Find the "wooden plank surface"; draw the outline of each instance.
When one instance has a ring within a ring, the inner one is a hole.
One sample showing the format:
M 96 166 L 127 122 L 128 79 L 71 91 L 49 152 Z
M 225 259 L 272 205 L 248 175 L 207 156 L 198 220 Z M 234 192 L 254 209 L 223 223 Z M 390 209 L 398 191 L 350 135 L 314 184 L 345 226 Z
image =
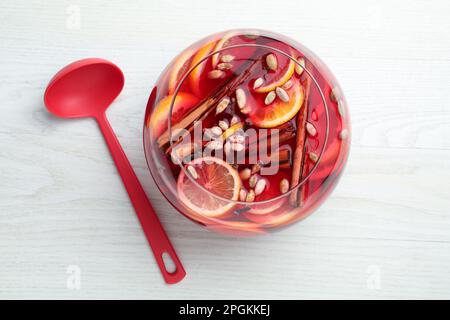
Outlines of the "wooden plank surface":
M 23 1 L 2 0 L 0 8 L 0 298 L 376 298 L 450 298 L 450 113 L 448 103 L 448 89 L 450 82 L 450 3 L 446 1 L 321 1 L 301 2 L 289 0 L 273 6 L 273 1 L 150 1 Z M 254 27 L 276 31 L 299 40 L 319 55 L 333 71 L 343 88 L 349 103 L 353 129 L 353 138 L 350 159 L 341 181 L 326 203 L 313 215 L 301 223 L 270 236 L 251 239 L 236 239 L 207 232 L 179 215 L 163 198 L 155 186 L 146 167 L 142 145 L 142 123 L 148 95 L 160 72 L 173 57 L 186 46 L 208 34 L 235 27 Z M 94 56 L 104 57 L 117 63 L 126 74 L 126 85 L 121 95 L 108 111 L 108 116 L 127 154 L 169 233 L 189 275 L 181 284 L 169 287 L 164 284 L 96 124 L 90 120 L 66 121 L 54 118 L 45 111 L 42 102 L 43 90 L 54 72 L 67 63 L 80 58 Z M 80 290 L 66 285 L 73 275 L 73 269 L 80 271 Z

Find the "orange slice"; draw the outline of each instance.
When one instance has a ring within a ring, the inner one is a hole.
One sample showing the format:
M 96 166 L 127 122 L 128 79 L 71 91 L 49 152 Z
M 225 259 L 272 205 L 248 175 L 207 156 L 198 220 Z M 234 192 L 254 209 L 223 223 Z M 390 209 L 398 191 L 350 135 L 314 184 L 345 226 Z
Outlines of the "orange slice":
M 248 212 L 252 214 L 259 215 L 265 215 L 273 212 L 278 209 L 286 202 L 286 198 L 282 198 L 268 203 L 253 205 L 250 206 L 251 209 Z
M 276 71 L 269 71 L 265 76 L 265 83 L 254 91 L 261 93 L 266 93 L 276 89 L 276 87 L 279 87 L 286 83 L 294 75 L 296 63 L 292 60 L 279 52 L 274 51 L 270 53 L 273 53 L 276 57 L 278 66 Z M 282 51 L 288 54 L 293 57 L 294 53 L 293 49 L 289 46 L 283 43 L 279 42 L 274 42 L 267 44 L 269 46 Z
M 176 87 L 181 79 L 184 75 L 189 69 L 192 57 L 195 51 L 194 49 L 188 49 L 182 53 L 176 58 L 174 63 L 173 63 L 169 78 L 168 91 L 171 95 L 175 90 Z
M 233 31 L 226 34 L 219 40 L 218 40 L 216 45 L 214 48 L 214 52 L 215 52 L 223 48 L 231 38 L 239 34 L 237 31 Z M 220 54 L 227 54 L 225 53 L 217 53 L 213 55 L 212 56 L 211 58 L 213 70 L 216 67 L 219 62 L 219 58 Z
M 260 104 L 254 106 L 250 112 L 249 117 L 253 124 L 258 127 L 265 128 L 272 128 L 280 125 L 292 119 L 300 109 L 304 100 L 304 90 L 301 84 L 295 79 L 294 82 L 290 89 L 286 90 L 289 96 L 289 101 L 285 102 L 278 98 L 273 102 L 267 106 L 263 106 Z
M 148 125 L 151 130 L 153 135 L 157 137 L 163 133 L 167 129 L 168 125 L 168 120 L 171 102 L 175 95 L 170 94 L 158 102 L 151 116 L 148 121 Z M 172 116 L 171 119 L 173 123 L 180 121 L 182 117 L 188 113 L 197 103 L 199 101 L 198 98 L 191 94 L 184 92 L 178 92 L 177 96 L 176 96 L 172 112 Z
M 283 70 L 280 77 L 277 77 L 273 80 L 267 83 L 256 89 L 254 90 L 257 92 L 262 93 L 266 93 L 275 90 L 276 87 L 279 87 L 286 83 L 292 76 L 295 70 L 295 63 L 291 59 L 287 67 L 284 71 Z
M 241 181 L 238 172 L 230 165 L 221 159 L 214 157 L 204 157 L 192 160 L 186 167 L 194 168 L 197 177 L 188 177 L 183 170 L 180 173 L 177 184 L 178 195 L 182 203 L 192 210 L 194 214 L 199 214 L 203 216 L 216 218 L 224 215 L 232 209 L 235 205 L 234 201 L 238 199 L 239 193 L 241 186 Z M 228 201 L 220 199 L 213 195 L 215 195 L 233 201 Z M 209 191 L 202 189 L 199 185 Z
M 207 60 L 205 60 L 192 70 L 192 71 L 189 75 L 188 80 L 191 87 L 192 92 L 197 96 L 201 96 L 200 79 L 201 76 L 205 70 L 207 65 Z M 211 41 L 199 49 L 193 58 L 189 68 L 193 67 L 208 55 L 212 52 L 213 49 L 216 44 L 216 41 Z
M 232 126 L 225 130 L 222 134 L 222 140 L 227 140 L 228 138 L 239 130 L 243 128 L 243 124 L 240 122 L 233 124 Z

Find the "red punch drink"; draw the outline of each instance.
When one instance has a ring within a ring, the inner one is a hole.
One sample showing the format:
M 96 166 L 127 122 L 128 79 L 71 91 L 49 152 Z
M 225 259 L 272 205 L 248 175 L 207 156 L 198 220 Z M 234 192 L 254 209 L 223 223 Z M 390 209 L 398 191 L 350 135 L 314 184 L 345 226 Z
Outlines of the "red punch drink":
M 338 84 L 326 66 L 307 48 L 285 37 L 267 32 L 251 30 L 234 30 L 210 36 L 184 50 L 163 72 L 153 90 L 148 103 L 144 128 L 144 145 L 148 164 L 157 185 L 168 200 L 184 215 L 208 228 L 221 232 L 244 235 L 261 234 L 286 226 L 305 217 L 321 204 L 335 186 L 347 159 L 350 141 L 350 124 L 345 100 Z

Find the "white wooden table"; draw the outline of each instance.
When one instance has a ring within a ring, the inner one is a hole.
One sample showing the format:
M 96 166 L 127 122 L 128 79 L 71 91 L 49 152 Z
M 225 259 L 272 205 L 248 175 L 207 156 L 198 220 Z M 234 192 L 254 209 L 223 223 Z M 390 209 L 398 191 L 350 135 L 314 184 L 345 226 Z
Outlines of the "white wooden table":
M 169 298 L 450 298 L 450 116 L 449 95 L 450 73 L 450 3 L 446 1 L 302 1 L 288 0 L 281 2 L 228 0 L 215 3 L 211 1 L 33 1 L 1 0 L 0 10 L 0 298 L 125 298 L 152 299 Z M 191 43 L 210 33 L 237 27 L 254 27 L 272 30 L 296 38 L 317 53 L 332 69 L 345 91 L 352 117 L 353 137 L 350 159 L 342 179 L 330 198 L 318 211 L 305 221 L 268 237 L 247 239 L 231 238 L 207 232 L 176 213 L 156 189 L 145 164 L 141 136 L 145 106 L 151 88 L 159 74 L 173 56 Z M 90 120 L 64 121 L 49 115 L 43 106 L 42 95 L 47 82 L 60 67 L 76 59 L 93 56 L 104 57 L 118 64 L 126 74 L 126 85 L 121 95 L 108 112 L 109 119 L 183 261 L 188 274 L 183 282 L 173 287 L 164 284 L 123 187 L 96 124 Z

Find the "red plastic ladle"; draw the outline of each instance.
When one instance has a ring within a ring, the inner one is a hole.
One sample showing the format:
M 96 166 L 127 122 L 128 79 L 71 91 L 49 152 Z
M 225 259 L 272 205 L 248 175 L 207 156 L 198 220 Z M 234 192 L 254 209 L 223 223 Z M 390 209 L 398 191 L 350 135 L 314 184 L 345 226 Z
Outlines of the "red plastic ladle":
M 124 86 L 124 77 L 122 71 L 114 64 L 106 60 L 95 58 L 90 58 L 77 61 L 63 68 L 50 80 L 44 95 L 44 102 L 49 111 L 59 117 L 68 118 L 93 117 L 97 122 L 102 132 L 130 198 L 166 283 L 172 284 L 181 281 L 185 276 L 185 271 L 141 185 L 110 125 L 106 117 L 105 112 L 108 107 L 119 94 Z M 176 269 L 170 273 L 165 265 L 163 257 L 164 254 L 170 255 Z

